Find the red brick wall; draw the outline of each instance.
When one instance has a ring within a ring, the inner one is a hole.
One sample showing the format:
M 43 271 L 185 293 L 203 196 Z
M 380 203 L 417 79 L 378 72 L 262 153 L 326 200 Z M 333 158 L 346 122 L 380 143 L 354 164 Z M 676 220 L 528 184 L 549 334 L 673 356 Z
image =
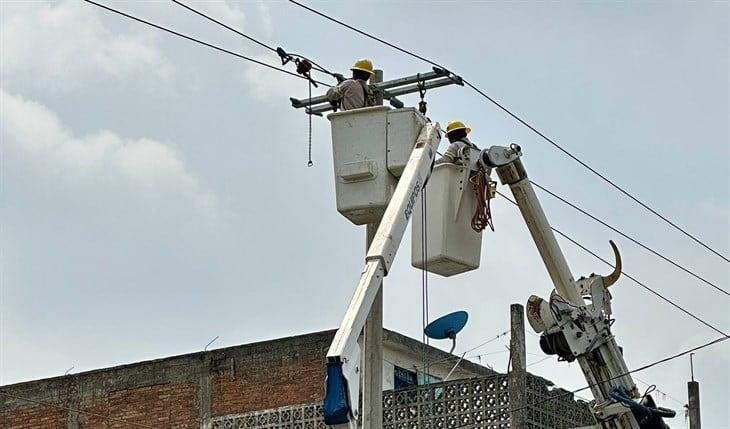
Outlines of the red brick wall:
M 0 412 L 0 428 L 7 429 L 66 429 L 66 411 L 55 408 L 40 406 L 28 406 L 26 407 L 20 407 L 8 412 Z
M 169 383 L 111 392 L 106 396 L 83 401 L 77 405 L 65 405 L 71 408 L 82 410 L 91 414 L 78 413 L 78 423 L 80 428 L 132 428 L 134 423 L 159 428 L 177 429 L 188 428 L 199 428 L 198 410 L 195 401 L 195 385 Z M 69 411 L 57 407 L 41 406 L 23 407 L 3 412 L 0 418 L 0 429 L 67 429 L 67 418 Z M 59 403 L 48 399 L 48 403 Z
M 106 398 L 94 400 L 91 404 L 81 404 L 82 410 L 122 421 L 115 421 L 96 416 L 80 414 L 78 419 L 80 428 L 128 428 L 133 427 L 128 423 L 136 423 L 158 428 L 179 429 L 200 427 L 197 407 L 195 401 L 195 386 L 190 384 L 174 384 L 173 383 L 112 392 Z
M 212 415 L 217 416 L 240 413 L 319 401 L 324 397 L 324 388 L 325 368 L 321 359 L 307 362 L 296 362 L 258 371 L 243 371 L 233 380 L 225 375 L 214 377 L 212 385 Z
M 320 401 L 324 397 L 325 355 L 334 332 L 325 332 L 175 357 L 2 387 L 0 389 L 11 394 L 81 410 L 92 414 L 74 413 L 55 407 L 31 405 L 18 399 L 0 396 L 0 429 L 65 429 L 77 422 L 80 429 L 134 428 L 134 423 L 162 429 L 200 428 L 202 416 L 220 416 Z

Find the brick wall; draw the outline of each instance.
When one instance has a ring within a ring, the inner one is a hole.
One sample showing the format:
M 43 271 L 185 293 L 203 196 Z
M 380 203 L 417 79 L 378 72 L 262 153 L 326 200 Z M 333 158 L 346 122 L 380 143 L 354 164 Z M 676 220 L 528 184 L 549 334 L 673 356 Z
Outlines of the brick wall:
M 0 387 L 0 390 L 11 395 L 84 411 L 79 413 L 52 406 L 34 404 L 24 400 L 0 395 L 0 429 L 18 429 L 133 428 L 135 423 L 156 428 L 206 428 L 212 416 L 245 412 L 287 405 L 320 401 L 323 396 L 324 358 L 334 331 L 324 332 L 162 359 L 72 375 Z
M 272 409 L 292 405 L 318 403 L 324 397 L 325 357 L 335 331 L 316 333 L 167 358 L 1 387 L 0 391 L 16 396 L 86 412 L 78 413 L 52 406 L 33 404 L 21 399 L 0 395 L 0 429 L 53 429 L 116 428 L 151 427 L 163 429 L 209 428 L 212 417 Z M 384 334 L 385 347 L 391 354 L 396 352 L 406 360 L 409 355 L 413 357 L 412 364 L 421 362 L 424 350 L 420 342 L 386 330 Z M 443 359 L 450 355 L 438 349 L 426 348 L 427 360 L 443 362 L 445 371 L 453 365 Z M 494 373 L 486 368 L 464 361 L 459 367 L 473 376 Z

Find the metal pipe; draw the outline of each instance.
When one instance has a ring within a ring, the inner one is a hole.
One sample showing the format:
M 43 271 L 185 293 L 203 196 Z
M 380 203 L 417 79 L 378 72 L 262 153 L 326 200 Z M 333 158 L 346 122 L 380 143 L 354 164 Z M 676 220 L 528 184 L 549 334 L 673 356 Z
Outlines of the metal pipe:
M 394 90 L 390 90 L 384 91 L 383 96 L 386 100 L 391 98 L 411 93 L 419 92 L 418 85 L 414 84 L 403 88 L 398 88 Z M 463 85 L 463 82 L 459 79 L 447 77 L 431 81 L 425 83 L 425 87 L 427 90 L 454 84 Z M 334 109 L 327 101 L 327 104 L 318 105 L 311 108 L 311 114 L 320 116 L 323 113 Z M 307 112 L 310 113 L 310 108 L 306 108 Z
M 425 81 L 427 86 L 433 80 L 440 78 L 447 79 L 448 83 L 438 85 L 433 87 L 443 86 L 452 83 L 463 85 L 462 78 L 440 69 L 436 69 L 439 70 L 392 80 L 385 82 L 376 82 L 369 85 L 372 90 L 376 92 L 383 92 L 386 99 L 389 98 L 386 94 L 393 91 L 387 91 L 387 90 L 405 85 L 416 84 L 411 86 L 411 88 L 416 88 L 407 92 L 400 92 L 394 94 L 401 95 L 406 93 L 417 92 L 417 83 Z M 291 97 L 290 100 L 294 108 L 303 108 L 329 102 L 325 94 L 317 97 L 302 99 Z

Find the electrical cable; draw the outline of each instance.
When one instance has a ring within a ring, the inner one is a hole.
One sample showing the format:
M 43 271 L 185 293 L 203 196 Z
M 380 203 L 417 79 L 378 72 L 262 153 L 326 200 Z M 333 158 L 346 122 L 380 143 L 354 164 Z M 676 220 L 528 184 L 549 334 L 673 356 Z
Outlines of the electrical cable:
M 268 45 L 250 36 L 245 34 L 234 28 L 224 23 L 201 12 L 177 0 L 170 0 L 174 3 L 192 12 L 217 24 L 247 39 L 252 42 L 257 44 L 275 53 L 277 52 L 276 48 Z
M 640 242 L 636 239 L 628 235 L 609 224 L 603 220 L 595 216 L 573 203 L 537 183 L 530 179 L 531 184 L 558 200 L 611 230 L 616 233 L 653 254 L 703 282 L 724 294 L 730 296 L 730 292 L 720 287 L 701 276 L 672 260 L 655 250 Z
M 676 308 L 706 326 L 726 337 L 728 334 L 710 324 L 662 295 L 634 277 L 621 270 L 621 274 L 630 279 L 640 286 Z M 580 248 L 587 253 L 614 269 L 616 267 L 608 261 L 584 246 L 566 234 L 551 225 L 551 230 L 558 234 Z M 515 206 L 519 205 L 514 201 L 497 190 L 497 194 L 504 198 Z
M 333 76 L 335 75 L 324 68 L 307 57 L 297 54 L 286 52 L 269 45 L 226 24 L 178 0 L 170 0 L 174 3 L 200 16 L 225 28 L 241 36 L 254 43 L 281 56 L 281 52 L 285 52 L 288 57 L 297 57 L 308 60 L 314 67 L 313 68 L 318 71 Z
M 602 383 L 606 383 L 611 381 L 634 373 L 643 371 L 650 368 L 686 355 L 693 352 L 730 339 L 730 336 L 725 336 L 693 348 L 667 357 L 612 377 L 600 381 L 572 391 L 567 391 L 545 399 L 533 402 L 524 406 L 509 410 L 504 411 L 509 414 L 525 409 L 527 409 L 565 396 L 574 395 L 579 392 L 589 389 Z M 471 423 L 464 425 L 454 427 L 456 428 L 464 428 L 473 424 Z
M 467 350 L 462 353 L 468 353 L 484 346 L 499 339 L 500 338 L 510 333 L 510 331 L 504 331 L 496 336 L 478 345 Z M 456 358 L 458 357 L 454 355 L 450 355 L 448 356 L 428 363 L 429 366 Z
M 190 36 L 145 20 L 91 0 L 82 0 L 88 3 L 111 12 L 168 33 L 213 49 L 262 66 L 271 69 L 305 80 L 308 78 L 299 74 L 271 65 L 255 59 L 229 50 Z M 327 86 L 325 83 L 311 79 L 315 82 Z
M 526 366 L 526 368 L 540 363 L 550 359 L 552 358 L 552 356 L 549 356 L 545 357 L 536 361 L 529 363 Z
M 110 417 L 111 416 L 76 409 L 53 403 L 35 400 L 28 398 L 19 396 L 0 390 L 0 395 L 31 403 L 38 405 L 47 406 L 62 409 L 71 412 L 102 418 L 108 421 L 120 423 L 125 425 L 152 429 L 156 429 L 156 427 L 143 424 L 137 423 L 122 419 Z
M 611 186 L 647 210 L 691 239 L 727 262 L 730 262 L 730 259 L 720 253 L 654 209 L 601 173 L 541 132 L 517 115 L 480 89 L 465 79 L 462 82 L 517 121 L 532 131 L 544 140 L 585 168 Z M 287 0 L 291 3 L 307 10 L 317 15 L 360 34 L 422 61 L 445 70 L 449 70 L 448 68 L 413 52 L 407 50 L 373 35 L 352 26 L 305 5 L 295 0 Z
M 678 404 L 682 406 L 685 406 L 686 404 L 677 399 L 671 395 L 657 388 L 656 387 L 656 392 L 663 395 L 672 400 Z M 652 384 L 642 380 L 635 376 L 634 375 L 633 379 L 640 382 L 645 385 L 648 386 L 654 385 Z

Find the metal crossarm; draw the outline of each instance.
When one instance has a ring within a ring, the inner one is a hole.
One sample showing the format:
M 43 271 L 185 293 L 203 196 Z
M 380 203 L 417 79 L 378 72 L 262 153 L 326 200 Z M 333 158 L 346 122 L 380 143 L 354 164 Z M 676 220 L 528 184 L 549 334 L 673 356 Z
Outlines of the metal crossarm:
M 434 67 L 433 71 L 373 84 L 369 85 L 370 89 L 374 92 L 378 92 L 382 93 L 384 99 L 390 99 L 402 95 L 419 92 L 419 82 L 426 89 L 431 89 L 454 84 L 462 86 L 464 85 L 462 78 L 446 70 Z M 302 99 L 290 98 L 293 108 L 305 108 L 307 112 L 316 115 L 320 115 L 323 113 L 334 109 L 325 95 L 315 97 Z

